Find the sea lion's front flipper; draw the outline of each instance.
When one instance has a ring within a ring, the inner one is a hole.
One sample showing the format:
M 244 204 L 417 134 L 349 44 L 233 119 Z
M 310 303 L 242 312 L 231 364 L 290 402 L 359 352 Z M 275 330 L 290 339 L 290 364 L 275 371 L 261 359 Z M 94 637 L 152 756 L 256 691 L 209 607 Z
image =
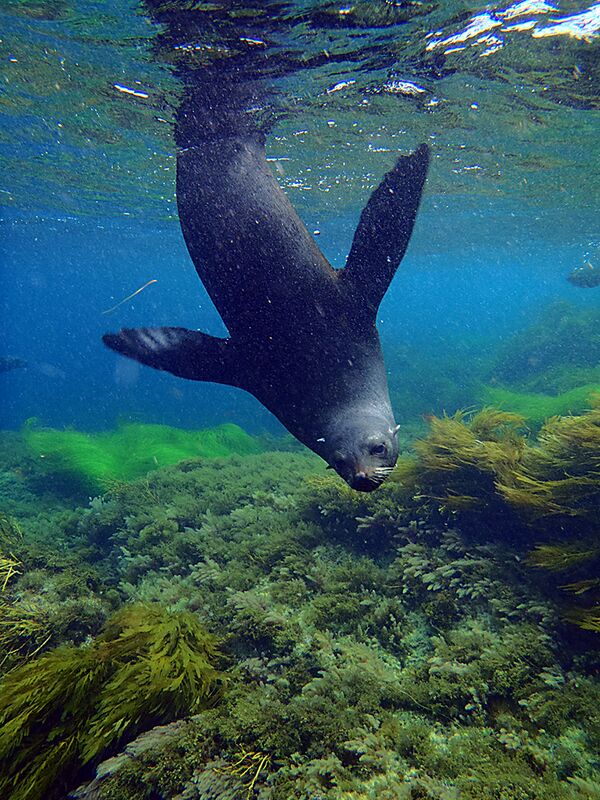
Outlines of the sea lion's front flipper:
M 240 360 L 237 356 L 235 347 L 230 339 L 224 339 L 179 327 L 151 327 L 153 328 L 123 329 L 118 334 L 107 334 L 102 337 L 105 344 L 114 351 L 159 370 L 167 371 L 179 377 L 193 380 L 213 382 L 242 387 Z
M 369 313 L 375 314 L 408 246 L 420 201 L 429 163 L 429 147 L 425 143 L 409 156 L 401 156 L 392 170 L 386 174 L 379 186 L 372 194 L 361 215 L 345 268 L 340 276 L 342 282 Z

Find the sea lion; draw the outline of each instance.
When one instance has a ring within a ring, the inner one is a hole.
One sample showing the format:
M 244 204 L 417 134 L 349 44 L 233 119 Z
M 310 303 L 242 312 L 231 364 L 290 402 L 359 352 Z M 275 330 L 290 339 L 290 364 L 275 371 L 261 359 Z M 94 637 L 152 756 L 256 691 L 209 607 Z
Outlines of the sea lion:
M 264 134 L 248 131 L 223 138 L 219 136 L 180 150 L 177 162 L 177 199 L 180 222 L 187 248 L 199 275 L 230 333 L 225 339 L 178 327 L 127 329 L 102 337 L 107 347 L 147 365 L 187 379 L 228 384 L 251 392 L 300 441 L 323 458 L 354 490 L 369 491 L 380 485 L 394 467 L 398 454 L 397 429 L 390 402 L 385 369 L 376 324 L 377 309 L 408 246 L 428 168 L 429 148 L 422 144 L 412 155 L 400 157 L 370 198 L 361 215 L 345 268 L 335 271 L 326 260 L 274 176 L 266 160 Z

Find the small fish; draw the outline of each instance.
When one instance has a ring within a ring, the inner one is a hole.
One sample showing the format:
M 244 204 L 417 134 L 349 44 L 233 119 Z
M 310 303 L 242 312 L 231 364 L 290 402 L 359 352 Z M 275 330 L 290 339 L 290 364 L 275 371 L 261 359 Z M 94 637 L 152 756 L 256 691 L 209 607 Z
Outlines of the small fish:
M 582 288 L 593 288 L 600 285 L 600 269 L 594 266 L 591 262 L 588 261 L 580 267 L 575 268 L 567 277 L 567 280 L 573 285 Z

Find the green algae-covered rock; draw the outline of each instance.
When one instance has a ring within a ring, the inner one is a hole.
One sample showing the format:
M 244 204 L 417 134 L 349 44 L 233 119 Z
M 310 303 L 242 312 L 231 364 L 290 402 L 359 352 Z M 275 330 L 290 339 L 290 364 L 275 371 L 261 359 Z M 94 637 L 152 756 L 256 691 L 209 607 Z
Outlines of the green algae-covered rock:
M 556 395 L 530 392 L 522 392 L 498 386 L 488 386 L 483 389 L 481 397 L 484 403 L 499 409 L 516 413 L 522 416 L 529 425 L 536 429 L 542 426 L 545 420 L 557 415 L 572 414 L 579 414 L 590 408 L 590 397 L 600 390 L 600 384 L 585 384 Z
M 160 425 L 135 423 L 121 425 L 116 431 L 94 433 L 38 427 L 30 423 L 22 430 L 25 440 L 31 452 L 42 461 L 47 472 L 67 474 L 90 490 L 96 492 L 106 488 L 111 481 L 127 481 L 144 475 L 153 470 L 191 458 L 218 458 L 234 454 L 247 455 L 260 452 L 264 447 L 235 424 L 226 424 L 210 429 L 191 431 Z

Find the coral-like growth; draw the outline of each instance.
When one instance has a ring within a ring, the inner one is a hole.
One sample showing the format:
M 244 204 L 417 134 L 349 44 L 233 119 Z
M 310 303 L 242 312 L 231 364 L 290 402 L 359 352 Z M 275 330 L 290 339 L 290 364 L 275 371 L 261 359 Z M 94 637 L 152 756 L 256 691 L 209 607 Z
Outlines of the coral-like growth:
M 116 480 L 130 480 L 163 466 L 175 463 L 188 458 L 212 458 L 228 456 L 232 454 L 247 455 L 260 452 L 263 448 L 259 443 L 234 424 L 225 424 L 215 428 L 197 431 L 188 431 L 162 425 L 136 424 L 123 425 L 115 431 L 100 433 L 88 433 L 72 430 L 63 431 L 47 428 L 40 428 L 29 422 L 24 428 L 23 435 L 31 451 L 42 460 L 49 473 L 66 474 L 73 480 L 78 480 L 90 491 L 100 491 L 107 488 L 108 482 Z
M 0 686 L 0 794 L 8 800 L 48 800 L 61 794 L 74 779 L 82 765 L 96 761 L 102 754 L 125 738 L 130 738 L 145 727 L 170 720 L 183 713 L 194 712 L 214 704 L 220 691 L 221 677 L 215 666 L 218 655 L 218 643 L 190 613 L 168 613 L 157 607 L 134 605 L 125 607 L 110 619 L 103 633 L 88 647 L 60 647 L 8 673 Z

